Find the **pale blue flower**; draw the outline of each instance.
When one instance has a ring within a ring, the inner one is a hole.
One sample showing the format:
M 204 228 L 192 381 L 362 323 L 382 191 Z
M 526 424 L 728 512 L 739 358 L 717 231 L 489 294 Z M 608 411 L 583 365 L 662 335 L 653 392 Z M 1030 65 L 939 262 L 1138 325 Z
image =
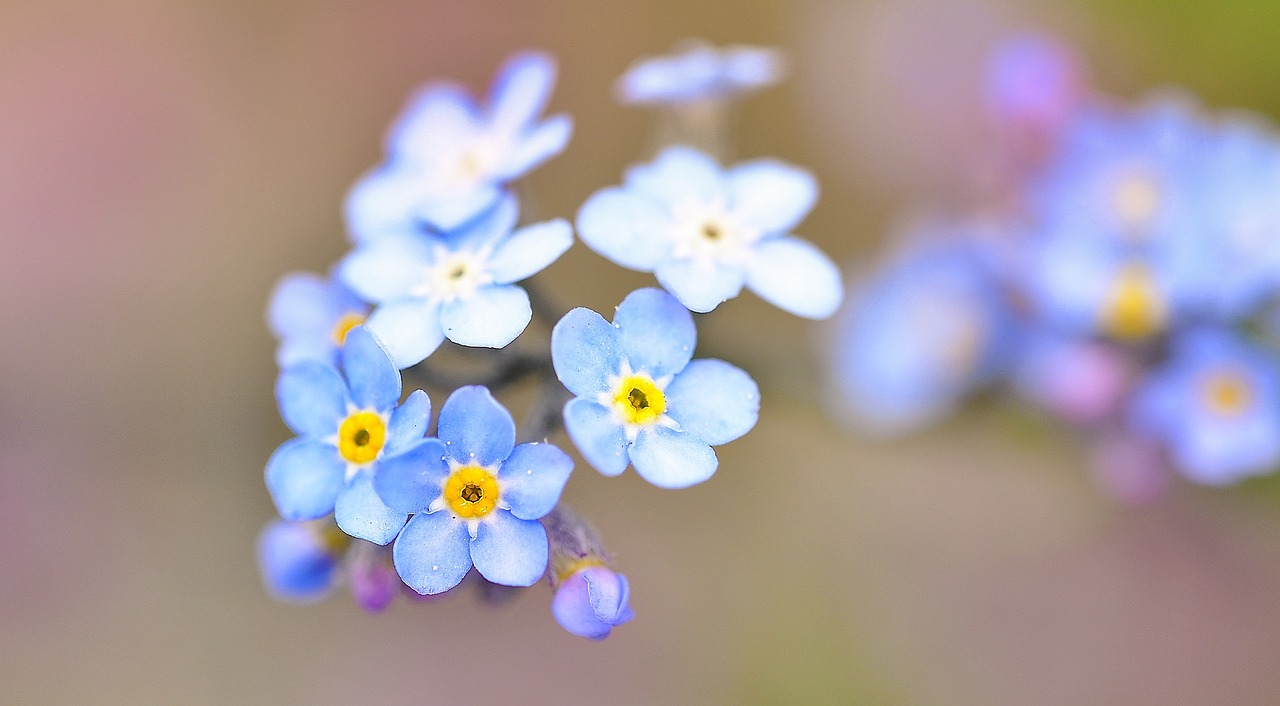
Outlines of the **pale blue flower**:
M 346 538 L 331 523 L 311 522 L 294 522 L 275 520 L 262 529 L 257 542 L 257 556 L 261 576 L 266 589 L 276 598 L 293 602 L 314 602 L 327 597 L 339 583 L 341 558 L 346 549 Z
M 277 364 L 283 368 L 308 360 L 336 364 L 338 353 L 349 331 L 367 318 L 371 307 L 339 282 L 309 273 L 292 273 L 282 278 L 273 291 L 268 310 L 268 324 L 279 342 L 276 355 Z
M 777 49 L 736 45 L 720 48 L 701 41 L 689 41 L 669 55 L 644 58 L 634 63 L 618 81 L 616 91 L 617 98 L 624 103 L 646 104 L 657 103 L 678 104 L 723 98 L 764 88 L 781 80 L 786 72 L 786 57 Z

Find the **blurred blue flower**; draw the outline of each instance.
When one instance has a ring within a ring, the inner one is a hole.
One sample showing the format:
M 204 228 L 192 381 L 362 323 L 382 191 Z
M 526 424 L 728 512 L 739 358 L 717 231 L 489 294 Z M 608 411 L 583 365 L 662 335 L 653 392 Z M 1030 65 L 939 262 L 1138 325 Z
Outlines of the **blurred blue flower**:
M 542 53 L 525 53 L 512 56 L 497 73 L 487 105 L 480 106 L 466 89 L 450 84 L 432 84 L 414 95 L 387 134 L 385 145 L 386 161 L 362 177 L 349 192 L 345 208 L 349 231 L 354 241 L 361 242 L 389 233 L 403 232 L 424 225 L 445 230 L 454 230 L 488 210 L 500 197 L 505 185 L 563 150 L 572 132 L 572 121 L 566 114 L 539 120 L 555 83 L 554 59 Z
M 393 510 L 380 501 L 372 487 L 381 461 L 411 447 L 424 438 L 430 413 L 430 402 L 425 392 L 415 391 L 400 406 L 401 378 L 382 346 L 363 325 L 350 331 L 341 353 L 341 368 L 309 360 L 282 370 L 275 390 L 282 418 L 298 437 L 284 443 L 273 453 L 266 466 L 266 484 L 281 516 L 288 520 L 318 519 L 334 512 L 336 523 L 348 534 L 383 546 L 392 540 L 404 524 L 408 514 Z
M 724 98 L 769 86 L 781 80 L 786 72 L 786 58 L 778 49 L 733 45 L 722 49 L 702 41 L 694 40 L 681 45 L 672 55 L 645 58 L 634 63 L 617 82 L 616 95 L 621 102 L 638 104 L 653 103 L 677 104 Z
M 826 255 L 808 242 L 788 234 L 811 210 L 819 190 L 813 177 L 806 171 L 769 159 L 746 162 L 724 171 L 710 156 L 688 147 L 679 146 L 666 149 L 654 162 L 629 168 L 623 186 L 599 190 L 584 203 L 577 216 L 578 234 L 589 247 L 615 263 L 634 270 L 654 272 L 659 282 L 691 311 L 708 312 L 739 293 L 744 285 L 767 301 L 793 314 L 818 319 L 832 315 L 843 297 L 839 271 Z
M 530 586 L 543 576 L 548 562 L 548 537 L 539 519 L 554 509 L 574 464 L 558 447 L 545 443 L 515 444 L 516 429 L 512 417 L 483 386 L 468 386 L 453 392 L 440 411 L 438 439 L 429 439 L 401 455 L 387 460 L 374 480 L 375 489 L 388 506 L 402 513 L 414 513 L 393 546 L 394 565 L 404 582 L 420 594 L 438 594 L 458 585 L 473 565 L 486 580 L 502 585 Z
M 293 602 L 313 602 L 327 597 L 338 584 L 340 560 L 351 540 L 330 522 L 295 522 L 275 520 L 262 529 L 257 542 L 257 555 L 261 576 L 267 591 L 277 598 Z
M 339 264 L 339 277 L 361 296 L 379 304 L 366 324 L 386 346 L 397 367 L 403 369 L 419 363 L 437 349 L 446 337 L 463 346 L 503 348 L 521 334 L 531 319 L 531 305 L 525 290 L 511 283 L 528 278 L 551 264 L 573 244 L 572 228 L 562 219 L 527 226 L 512 232 L 519 213 L 514 199 L 506 196 L 487 215 L 467 227 L 440 237 L 411 233 L 391 234 L 359 245 Z
M 608 636 L 613 628 L 634 619 L 634 613 L 629 606 L 629 584 L 625 575 L 614 572 L 602 565 L 588 564 L 576 568 L 567 576 L 561 578 L 554 595 L 552 606 L 553 614 L 560 625 L 572 634 L 595 640 L 601 640 Z
M 1202 328 L 1179 334 L 1172 340 L 1169 360 L 1151 373 L 1135 394 L 1131 410 L 1131 423 L 1136 431 L 1156 437 L 1166 445 L 1178 470 L 1195 482 L 1224 486 L 1250 476 L 1272 472 L 1280 461 L 1280 373 L 1273 355 L 1259 350 L 1233 332 L 1225 330 Z
M 338 353 L 349 331 L 364 322 L 371 308 L 339 282 L 309 273 L 291 273 L 280 280 L 273 291 L 268 311 L 268 323 L 279 344 L 276 355 L 277 363 L 282 369 L 306 360 L 336 364 Z
M 922 231 L 921 241 L 861 286 L 837 322 L 831 361 L 830 409 L 856 426 L 878 433 L 898 433 L 933 422 L 950 411 L 967 394 L 1005 370 L 1017 343 L 1017 332 L 989 260 L 963 227 L 957 233 L 928 227 Z
M 563 413 L 567 432 L 588 462 L 605 475 L 618 476 L 631 463 L 642 477 L 658 487 L 681 488 L 705 481 L 716 471 L 718 460 L 711 446 L 728 443 L 747 433 L 758 419 L 759 391 L 754 381 L 741 369 L 716 359 L 691 360 L 697 336 L 691 314 L 670 295 L 658 289 L 648 288 L 631 292 L 618 307 L 612 324 L 591 309 L 574 308 L 553 327 L 551 343 L 553 365 L 559 379 L 576 398 L 568 402 Z

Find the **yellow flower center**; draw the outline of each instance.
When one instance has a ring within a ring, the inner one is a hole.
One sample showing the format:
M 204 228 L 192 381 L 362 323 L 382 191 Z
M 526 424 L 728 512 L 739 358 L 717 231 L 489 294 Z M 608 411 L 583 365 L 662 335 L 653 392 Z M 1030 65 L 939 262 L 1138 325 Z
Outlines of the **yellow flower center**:
M 1202 393 L 1208 407 L 1212 412 L 1224 416 L 1235 416 L 1244 412 L 1252 401 L 1252 393 L 1245 377 L 1237 372 L 1228 370 L 1215 372 L 1207 377 L 1202 386 Z
M 623 378 L 614 390 L 613 404 L 627 424 L 644 425 L 652 423 L 664 414 L 666 407 L 665 395 L 648 375 L 632 374 Z
M 1121 180 L 1114 191 L 1114 207 L 1119 218 L 1126 227 L 1143 228 L 1149 224 L 1159 205 L 1160 195 L 1156 183 L 1148 175 L 1134 174 Z
M 562 583 L 584 569 L 606 565 L 601 559 L 593 555 L 583 556 L 571 556 L 565 557 L 553 557 L 552 564 L 552 573 L 555 577 L 556 583 Z
M 378 414 L 366 411 L 350 414 L 342 423 L 339 429 L 338 440 L 339 452 L 344 459 L 353 464 L 365 464 L 375 459 L 385 443 L 386 435 L 386 424 Z
M 364 323 L 367 318 L 363 315 L 352 311 L 341 316 L 335 324 L 331 332 L 331 336 L 334 342 L 340 347 L 344 345 L 347 336 L 353 328 Z
M 1150 335 L 1162 328 L 1166 315 L 1166 309 L 1153 277 L 1148 268 L 1141 264 L 1132 263 L 1121 268 L 1112 286 L 1110 296 L 1103 313 L 1103 324 L 1106 330 L 1116 338 L 1130 340 L 1140 339 Z
M 445 482 L 443 496 L 449 507 L 458 518 L 482 518 L 493 512 L 500 495 L 498 485 L 494 475 L 486 468 L 475 465 L 466 465 L 456 469 Z

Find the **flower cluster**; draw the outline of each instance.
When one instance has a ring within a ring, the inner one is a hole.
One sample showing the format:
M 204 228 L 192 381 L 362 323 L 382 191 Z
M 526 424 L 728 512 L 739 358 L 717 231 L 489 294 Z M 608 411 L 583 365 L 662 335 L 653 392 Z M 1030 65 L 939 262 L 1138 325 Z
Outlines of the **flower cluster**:
M 519 283 L 543 271 L 574 244 L 574 228 L 565 218 L 523 225 L 512 181 L 566 148 L 573 125 L 566 115 L 542 118 L 555 78 L 555 63 L 544 54 L 526 53 L 511 58 L 500 70 L 486 102 L 451 84 L 431 84 L 413 96 L 387 135 L 384 162 L 360 178 L 348 194 L 345 212 L 352 247 L 327 277 L 293 273 L 279 282 L 268 309 L 270 327 L 279 340 L 276 396 L 281 416 L 297 437 L 283 443 L 266 463 L 266 484 L 281 519 L 268 524 L 259 541 L 259 564 L 268 590 L 284 600 L 315 601 L 346 581 L 362 608 L 381 611 L 398 593 L 434 597 L 469 581 L 491 596 L 495 587 L 528 587 L 545 577 L 554 591 L 552 614 L 569 633 L 598 640 L 632 618 L 629 583 L 586 520 L 560 502 L 575 462 L 549 439 L 562 430 L 586 462 L 608 477 L 629 467 L 659 488 L 682 488 L 710 480 L 720 464 L 713 448 L 741 438 L 757 424 L 761 394 L 750 374 L 721 359 L 693 359 L 697 336 L 693 312 L 708 312 L 747 289 L 788 312 L 814 319 L 831 316 L 843 297 L 839 271 L 814 245 L 791 234 L 817 200 L 817 184 L 808 171 L 764 158 L 726 168 L 694 146 L 670 145 L 652 162 L 628 169 L 623 186 L 601 189 L 576 214 L 577 234 L 590 248 L 623 267 L 653 272 L 661 287 L 627 293 L 610 321 L 584 307 L 542 321 L 550 340 L 510 346 L 555 305 Z M 774 51 L 701 47 L 696 54 L 645 63 L 646 101 L 718 100 L 777 79 L 780 63 Z M 529 376 L 544 380 L 522 431 L 496 395 Z M 447 345 L 471 360 L 469 376 L 441 369 L 436 352 Z M 407 380 L 448 391 L 437 413 L 423 388 L 404 394 Z
M 1197 483 L 1222 485 L 1275 470 L 1280 461 L 1280 369 L 1275 306 L 1280 290 L 1280 152 L 1280 135 L 1258 119 L 1208 116 L 1185 96 L 1163 93 L 1131 107 L 1083 92 L 1075 61 L 1055 44 L 1021 39 L 997 52 L 990 76 L 989 105 L 1014 150 L 1038 143 L 1019 158 L 1012 191 L 992 199 L 1013 206 L 1000 211 L 984 207 L 985 218 L 941 218 L 914 229 L 891 263 L 859 285 L 856 304 L 842 320 L 832 366 L 839 412 L 883 429 L 902 430 L 935 420 L 973 390 L 1003 379 L 1023 396 L 1085 430 L 1096 443 L 1099 477 L 1122 498 L 1149 499 L 1171 469 Z

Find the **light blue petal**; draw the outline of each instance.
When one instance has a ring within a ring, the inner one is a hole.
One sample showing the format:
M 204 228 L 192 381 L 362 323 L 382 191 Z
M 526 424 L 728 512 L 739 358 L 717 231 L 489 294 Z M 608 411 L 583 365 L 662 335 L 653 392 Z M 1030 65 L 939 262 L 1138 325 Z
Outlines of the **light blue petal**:
M 336 523 L 348 535 L 384 546 L 393 540 L 404 526 L 408 518 L 408 512 L 399 512 L 390 508 L 382 501 L 374 490 L 369 473 L 362 472 L 337 496 L 334 513 Z
M 490 93 L 490 125 L 502 132 L 514 132 L 533 122 L 543 112 L 556 81 L 556 65 L 552 56 L 539 52 L 523 52 L 510 57 L 500 69 Z
M 431 244 L 427 237 L 413 234 L 401 233 L 388 235 L 358 247 L 344 258 L 339 265 L 338 275 L 346 285 L 363 297 L 374 302 L 382 302 L 406 297 L 414 288 L 422 283 L 433 261 Z
M 654 485 L 663 488 L 682 488 L 691 486 L 709 479 L 717 469 L 718 461 L 714 452 L 709 445 L 691 434 L 658 425 L 641 430 L 629 453 L 633 464 L 640 476 Z
M 530 321 L 532 313 L 528 295 L 523 288 L 512 285 L 481 286 L 471 296 L 444 303 L 441 308 L 440 320 L 445 336 L 461 345 L 476 347 L 501 348 L 510 343 L 522 333 Z
M 283 370 L 277 379 L 276 396 L 281 415 L 286 424 L 296 433 L 302 436 L 323 437 L 336 433 L 340 424 L 346 413 L 348 397 L 347 384 L 335 368 L 321 363 L 308 361 Z
M 257 544 L 258 563 L 264 584 L 272 595 L 283 600 L 308 602 L 318 600 L 329 594 L 336 584 L 337 574 L 337 562 L 332 554 L 328 552 L 310 526 L 304 523 L 276 520 L 265 527 L 259 536 Z
M 628 604 L 629 600 L 629 582 L 625 576 L 602 567 L 590 567 L 579 573 L 587 582 L 590 606 L 595 615 L 604 623 L 615 626 L 631 620 L 634 615 Z
M 843 287 L 839 270 L 827 256 L 807 241 L 792 237 L 784 237 L 763 242 L 755 247 L 747 274 L 747 286 L 760 297 L 789 313 L 812 319 L 824 319 L 835 313 L 843 299 Z
M 305 362 L 315 362 L 332 366 L 337 365 L 338 349 L 331 335 L 323 334 L 293 336 L 281 342 L 276 352 L 276 364 L 282 369 L 292 367 Z
M 268 309 L 268 323 L 274 335 L 281 339 L 318 332 L 328 332 L 340 316 L 348 310 L 360 311 L 362 304 L 344 288 L 312 273 L 296 272 L 285 275 L 277 284 L 272 292 Z
M 497 183 L 480 183 L 464 193 L 434 194 L 417 204 L 414 213 L 415 217 L 422 222 L 446 232 L 453 231 L 466 226 L 478 218 L 482 217 L 500 202 L 505 193 Z
M 595 252 L 621 266 L 640 271 L 651 271 L 671 253 L 672 242 L 665 232 L 672 220 L 662 203 L 640 192 L 611 187 L 597 191 L 584 203 L 577 215 L 577 230 L 584 243 Z
M 514 516 L 520 519 L 535 520 L 547 515 L 556 505 L 573 468 L 573 462 L 568 455 L 555 446 L 547 443 L 525 443 L 517 446 L 496 474 L 501 490 L 500 502 L 507 507 Z
M 437 439 L 427 437 L 418 444 L 396 455 L 383 458 L 379 463 L 377 472 L 373 478 L 373 488 L 382 501 L 390 508 L 407 513 L 424 512 L 441 493 L 442 486 L 449 474 L 449 467 L 445 459 L 447 452 L 445 445 Z
M 548 542 L 545 530 L 539 521 L 518 519 L 508 512 L 500 509 L 495 511 L 480 524 L 476 538 L 471 543 L 470 552 L 476 568 L 484 578 L 494 583 L 510 586 L 531 586 L 544 576 L 548 560 Z
M 479 120 L 474 99 L 466 88 L 447 83 L 437 83 L 423 87 L 411 97 L 386 136 L 385 151 L 394 160 L 417 164 L 428 162 L 460 142 L 469 139 L 478 130 Z
M 577 398 L 566 403 L 564 414 L 566 432 L 586 461 L 605 476 L 617 476 L 625 470 L 629 463 L 628 444 L 623 426 L 609 409 L 589 399 Z
M 596 614 L 592 607 L 588 584 L 581 573 L 576 573 L 558 586 L 553 599 L 552 609 L 555 619 L 564 629 L 572 634 L 594 640 L 599 640 L 609 636 L 613 626 L 602 621 Z
M 510 236 L 519 219 L 519 203 L 513 194 L 504 191 L 489 209 L 460 229 L 448 233 L 443 237 L 452 249 L 461 249 L 478 250 L 487 245 L 494 245 Z
M 726 362 L 713 359 L 692 361 L 665 389 L 667 412 L 684 430 L 713 446 L 727 443 L 741 437 L 753 428 L 758 418 L 760 400 L 758 386 L 746 372 Z
M 469 534 L 465 522 L 455 519 L 447 512 L 415 513 L 396 540 L 393 549 L 393 560 L 400 578 L 411 588 L 423 595 L 437 594 L 449 590 L 460 583 L 472 566 Z
M 654 379 L 677 373 L 690 362 L 696 342 L 696 330 L 692 316 L 687 308 L 664 290 L 653 288 L 644 288 L 631 292 L 619 306 L 614 318 L 618 333 L 620 350 L 635 371 L 647 371 Z
M 381 165 L 366 173 L 352 186 L 346 195 L 344 205 L 344 213 L 350 238 L 357 245 L 366 244 L 391 234 L 403 232 L 415 224 L 415 207 L 423 197 L 423 185 L 419 174 L 405 166 Z
M 357 406 L 381 411 L 390 409 L 397 404 L 401 394 L 401 376 L 384 347 L 365 326 L 358 326 L 348 333 L 342 352 L 343 370 L 346 376 L 352 400 Z
M 444 339 L 444 333 L 439 320 L 440 305 L 437 301 L 415 298 L 390 302 L 377 308 L 365 324 L 382 342 L 396 367 L 403 370 L 420 362 L 437 349 Z
M 800 223 L 812 208 L 818 197 L 818 184 L 808 171 L 771 159 L 762 159 L 739 164 L 729 171 L 727 178 L 731 210 L 745 222 L 757 227 L 766 233 L 788 233 Z
M 288 520 L 306 520 L 322 518 L 333 511 L 336 498 L 344 486 L 346 463 L 340 457 L 335 447 L 313 439 L 293 439 L 279 447 L 268 460 L 265 472 L 266 485 L 281 517 Z
M 441 409 L 438 427 L 438 437 L 448 447 L 447 454 L 454 461 L 465 464 L 473 463 L 485 467 L 497 465 L 509 457 L 514 448 L 516 430 L 514 420 L 508 411 L 494 399 L 489 390 L 482 386 L 469 386 L 460 388 L 450 395 Z
M 496 284 L 507 284 L 525 279 L 541 271 L 554 262 L 573 245 L 573 231 L 566 220 L 557 219 L 552 221 L 530 225 L 518 230 L 496 248 L 488 262 L 488 267 Z
M 561 114 L 550 117 L 541 123 L 537 127 L 521 136 L 518 141 L 507 154 L 493 175 L 497 179 L 505 181 L 517 178 L 564 150 L 572 134 L 573 122 L 569 116 Z
M 422 390 L 415 390 L 392 412 L 388 430 L 385 451 L 388 456 L 399 453 L 423 439 L 428 428 L 431 409 L 431 403 L 427 393 Z
M 722 196 L 725 189 L 725 183 L 721 169 L 714 159 L 702 152 L 687 146 L 675 146 L 665 150 L 650 164 L 634 166 L 627 170 L 625 182 L 628 187 L 639 191 L 667 205 L 690 203 L 705 203 Z
M 618 375 L 621 368 L 621 357 L 617 329 L 594 311 L 580 307 L 570 311 L 553 327 L 551 342 L 552 361 L 557 376 L 569 391 L 580 397 L 592 397 L 608 389 L 610 378 Z
M 690 260 L 671 260 L 660 264 L 655 271 L 658 281 L 684 305 L 691 311 L 705 313 L 713 310 L 721 303 L 738 295 L 743 287 L 746 277 L 745 273 L 740 269 L 712 262 L 700 263 Z

